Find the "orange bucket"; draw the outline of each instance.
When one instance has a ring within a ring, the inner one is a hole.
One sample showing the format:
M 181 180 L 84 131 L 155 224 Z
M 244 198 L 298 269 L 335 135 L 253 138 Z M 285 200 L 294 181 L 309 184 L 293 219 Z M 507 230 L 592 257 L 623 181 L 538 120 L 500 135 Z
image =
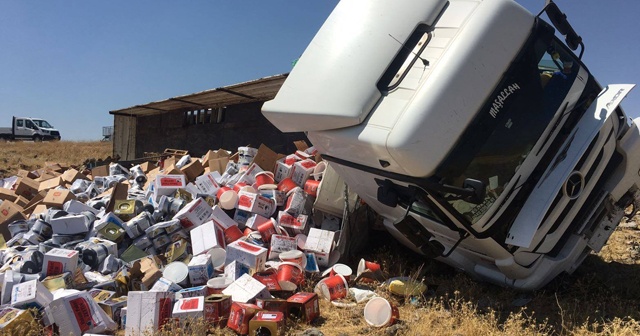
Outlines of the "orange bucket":
M 278 190 L 283 192 L 286 193 L 288 192 L 297 186 L 295 182 L 290 178 L 284 178 L 278 185 Z
M 315 197 L 317 196 L 318 187 L 320 183 L 320 181 L 310 179 L 305 182 L 304 189 L 304 191 L 309 195 Z
M 227 245 L 243 237 L 243 233 L 237 226 L 233 225 L 226 229 L 224 231 L 225 242 Z
M 331 276 L 320 281 L 316 286 L 316 291 L 319 295 L 328 300 L 331 301 L 343 298 L 347 296 L 348 292 L 348 285 L 346 279 L 342 275 L 336 274 L 338 275 Z
M 304 280 L 304 272 L 302 268 L 298 264 L 291 262 L 284 262 L 279 265 L 277 279 L 279 282 L 283 281 L 287 281 L 298 285 L 302 284 Z

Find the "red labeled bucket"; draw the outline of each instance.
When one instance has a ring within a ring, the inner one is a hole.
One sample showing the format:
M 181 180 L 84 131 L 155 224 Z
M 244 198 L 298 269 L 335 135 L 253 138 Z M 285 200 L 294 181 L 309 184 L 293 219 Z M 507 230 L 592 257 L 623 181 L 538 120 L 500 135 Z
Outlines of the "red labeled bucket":
M 225 243 L 227 244 L 227 245 L 243 237 L 243 232 L 235 225 L 233 225 L 228 228 L 224 230 Z
M 284 178 L 278 185 L 278 190 L 282 192 L 286 193 L 293 189 L 293 188 L 297 187 L 296 183 L 290 178 Z
M 343 298 L 348 295 L 348 285 L 346 280 L 343 276 L 338 274 L 338 275 L 331 276 L 322 280 L 316 285 L 315 292 L 320 296 L 327 300 L 331 301 Z
M 304 189 L 304 191 L 309 195 L 315 197 L 317 196 L 318 186 L 319 188 L 320 181 L 310 179 L 305 182 Z
M 257 187 L 264 185 L 274 184 L 275 181 L 273 173 L 269 171 L 262 171 L 264 172 L 260 172 L 255 175 L 256 185 Z
M 282 262 L 278 267 L 278 273 L 277 280 L 280 282 L 290 282 L 300 286 L 304 281 L 304 272 L 302 268 L 298 264 L 291 262 Z

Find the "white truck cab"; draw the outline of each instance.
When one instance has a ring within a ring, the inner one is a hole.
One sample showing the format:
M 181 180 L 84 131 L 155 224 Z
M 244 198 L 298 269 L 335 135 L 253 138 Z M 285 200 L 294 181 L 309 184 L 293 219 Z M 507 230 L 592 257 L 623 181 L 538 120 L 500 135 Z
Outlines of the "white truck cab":
M 513 0 L 341 0 L 312 41 L 273 100 L 263 104 L 263 115 L 284 132 L 306 131 L 310 141 L 353 190 L 383 217 L 390 233 L 416 251 L 457 267 L 480 279 L 519 289 L 538 289 L 563 271 L 572 272 L 591 251 L 599 251 L 620 221 L 626 207 L 638 201 L 640 157 L 640 118 L 630 122 L 619 105 L 634 85 L 600 85 L 581 61 L 584 45 L 553 1 L 544 8 L 552 24 L 529 12 Z
M 61 140 L 60 132 L 51 125 L 45 120 L 37 118 L 21 117 L 13 117 L 12 123 L 12 127 L 0 128 L 0 138 L 14 140 L 18 139 L 38 141 L 49 140 Z

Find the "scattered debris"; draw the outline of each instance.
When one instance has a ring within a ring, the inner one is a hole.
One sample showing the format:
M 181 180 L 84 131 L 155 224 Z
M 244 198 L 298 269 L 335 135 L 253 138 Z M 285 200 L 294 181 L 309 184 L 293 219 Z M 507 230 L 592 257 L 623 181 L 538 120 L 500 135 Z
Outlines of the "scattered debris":
M 97 166 L 94 159 L 85 163 L 87 169 L 79 170 L 50 163 L 36 171 L 19 171 L 17 176 L 1 180 L 0 193 L 0 323 L 4 328 L 35 319 L 46 332 L 64 334 L 113 333 L 124 328 L 126 335 L 139 335 L 177 323 L 185 328 L 192 319 L 203 319 L 210 328 L 228 328 L 239 333 L 283 335 L 287 319 L 310 323 L 320 316 L 319 299 L 332 300 L 336 306 L 365 304 L 364 317 L 373 327 L 391 326 L 399 317 L 397 307 L 369 290 L 357 288 L 358 283 L 384 282 L 386 278 L 378 263 L 362 260 L 355 268 L 338 262 L 344 250 L 341 210 L 323 211 L 338 207 L 344 194 L 341 189 L 337 194 L 334 186 L 344 184 L 305 143 L 297 143 L 298 152 L 282 156 L 263 145 L 258 148 L 242 147 L 235 153 L 224 150 L 210 151 L 201 158 L 193 158 L 184 150 L 165 151 L 158 162 L 143 162 L 130 167 L 123 162 Z M 418 282 L 392 283 L 387 288 L 402 295 L 420 295 L 427 287 Z M 305 330 L 304 335 L 324 335 L 318 329 Z M 315 292 L 305 292 L 301 288 L 315 288 Z M 331 186 L 323 191 L 323 182 Z

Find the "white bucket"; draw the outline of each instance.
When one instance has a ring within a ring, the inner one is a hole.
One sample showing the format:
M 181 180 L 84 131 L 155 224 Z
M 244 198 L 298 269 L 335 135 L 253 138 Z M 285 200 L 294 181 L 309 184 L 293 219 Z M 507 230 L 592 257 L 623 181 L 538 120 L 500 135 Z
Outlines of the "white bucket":
M 379 297 L 374 297 L 367 303 L 364 309 L 364 317 L 367 323 L 372 326 L 377 327 L 383 327 L 391 325 L 399 318 L 399 313 L 398 308 L 393 305 L 387 300 L 383 298 Z
M 163 272 L 163 277 L 169 280 L 182 286 L 187 285 L 188 281 L 189 270 L 188 265 L 183 262 L 177 261 L 171 263 L 166 266 Z
M 217 270 L 221 268 L 225 265 L 226 255 L 226 251 L 225 249 L 220 247 L 210 249 L 207 253 L 211 258 L 213 267 Z

